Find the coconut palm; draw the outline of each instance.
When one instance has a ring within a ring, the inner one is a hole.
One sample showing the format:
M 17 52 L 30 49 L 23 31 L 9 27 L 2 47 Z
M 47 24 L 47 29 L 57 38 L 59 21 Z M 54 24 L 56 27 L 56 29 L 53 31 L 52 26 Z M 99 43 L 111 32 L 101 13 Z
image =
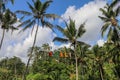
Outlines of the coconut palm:
M 119 27 L 117 17 L 120 13 L 120 6 L 114 9 L 115 5 L 119 2 L 119 0 L 115 0 L 109 5 L 108 3 L 104 8 L 100 8 L 100 10 L 103 14 L 103 16 L 100 16 L 98 17 L 104 21 L 104 25 L 103 25 L 101 30 L 102 36 L 103 36 L 106 31 L 107 33 L 108 28 L 109 30 L 107 34 L 108 40 L 109 41 L 110 41 L 113 35 L 118 36 L 118 37 L 120 41 L 120 25 Z M 117 35 L 115 35 L 116 32 Z
M 17 20 L 16 16 L 8 9 L 6 11 L 6 6 L 5 5 L 8 1 L 9 3 L 9 0 L 0 0 L 0 21 L 1 27 L 3 30 L 1 41 L 0 45 L 0 49 L 1 49 L 4 37 L 5 33 L 5 30 L 7 30 L 7 32 L 10 28 L 13 29 L 16 27 L 13 27 L 13 25 Z M 14 2 L 14 0 L 10 0 L 11 3 L 13 4 Z M 11 18 L 11 16 L 12 16 L 12 17 Z M 8 19 L 8 20 L 7 21 L 7 19 Z M 7 28 L 5 28 L 5 27 L 6 27 Z
M 74 51 L 76 63 L 76 80 L 78 80 L 78 62 L 77 64 L 78 60 L 77 62 L 78 58 L 77 54 L 75 50 L 75 49 L 78 44 L 84 45 L 82 44 L 86 45 L 84 44 L 88 45 L 85 43 L 77 40 L 77 39 L 82 36 L 85 32 L 85 31 L 84 27 L 85 23 L 81 24 L 78 29 L 79 30 L 76 29 L 75 20 L 74 22 L 71 18 L 69 19 L 70 21 L 68 25 L 65 21 L 66 26 L 65 29 L 58 25 L 55 27 L 66 37 L 61 38 L 63 37 L 56 37 L 52 40 L 54 41 L 58 41 L 61 42 L 66 43 L 70 42 L 73 47 L 74 47 Z
M 26 29 L 31 27 L 32 25 L 32 32 L 34 30 L 35 24 L 37 24 L 35 34 L 34 41 L 32 47 L 34 47 L 36 42 L 36 39 L 38 31 L 39 25 L 41 24 L 43 28 L 45 26 L 51 28 L 52 30 L 53 25 L 46 19 L 52 19 L 50 18 L 54 19 L 59 16 L 56 16 L 58 15 L 46 13 L 46 11 L 52 1 L 50 0 L 47 1 L 42 3 L 40 0 L 35 0 L 37 1 L 32 0 L 33 4 L 32 6 L 28 1 L 27 3 L 29 7 L 29 8 L 31 11 L 30 12 L 26 11 L 19 10 L 15 12 L 18 13 L 23 14 L 25 16 L 29 16 L 30 18 L 26 20 L 19 25 L 18 27 L 23 26 L 25 27 L 21 30 L 23 31 L 27 30 Z M 25 72 L 25 75 L 28 70 L 28 67 L 30 60 L 32 56 L 30 56 L 28 60 Z M 33 51 L 34 50 L 31 50 L 31 55 Z M 23 80 L 25 80 L 24 78 Z
M 5 31 L 13 30 L 11 31 L 18 29 L 13 25 L 17 22 L 17 18 L 15 14 L 13 13 L 8 9 L 7 9 L 4 14 L 2 14 L 0 22 L 1 22 L 1 27 L 3 31 L 1 40 L 0 45 L 0 49 L 1 49 L 4 37 L 5 33 Z

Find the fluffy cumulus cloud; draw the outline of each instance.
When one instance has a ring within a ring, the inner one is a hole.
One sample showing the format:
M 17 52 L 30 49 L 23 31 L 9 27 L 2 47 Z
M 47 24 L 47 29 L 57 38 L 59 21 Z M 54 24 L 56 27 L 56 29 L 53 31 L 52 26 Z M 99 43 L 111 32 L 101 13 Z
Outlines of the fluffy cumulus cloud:
M 8 57 L 17 56 L 21 58 L 25 63 L 27 59 L 27 53 L 28 49 L 32 46 L 34 38 L 35 31 L 34 29 L 32 36 L 31 33 L 31 28 L 29 29 L 24 32 L 19 33 L 18 34 L 19 30 L 13 32 L 11 36 L 11 32 L 10 31 L 5 34 L 5 37 L 2 48 L 0 51 L 0 58 L 4 57 Z M 47 43 L 51 44 L 53 39 L 56 35 L 52 32 L 53 31 L 48 28 L 45 28 L 39 27 L 39 31 L 38 32 L 36 44 L 37 46 L 41 46 L 42 44 Z M 0 28 L 0 32 L 2 32 L 2 31 Z
M 69 6 L 66 11 L 62 16 L 65 20 L 68 20 L 70 16 L 74 21 L 75 19 L 76 24 L 76 28 L 78 28 L 80 24 L 83 24 L 81 23 L 86 22 L 85 26 L 86 30 L 86 33 L 78 40 L 84 41 L 88 43 L 92 44 L 96 42 L 97 42 L 98 39 L 100 39 L 100 30 L 102 26 L 102 24 L 103 22 L 97 17 L 102 15 L 102 14 L 99 10 L 99 9 L 104 7 L 106 3 L 106 1 L 104 0 L 94 0 L 96 1 L 92 1 L 87 4 L 86 3 L 83 7 L 76 9 L 76 7 L 74 6 Z

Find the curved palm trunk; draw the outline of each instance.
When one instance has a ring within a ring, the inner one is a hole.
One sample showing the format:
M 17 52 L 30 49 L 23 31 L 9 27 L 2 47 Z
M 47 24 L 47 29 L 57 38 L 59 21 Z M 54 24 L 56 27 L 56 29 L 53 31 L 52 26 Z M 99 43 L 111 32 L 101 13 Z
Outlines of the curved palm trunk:
M 2 38 L 0 44 L 0 51 L 1 49 L 4 38 L 5 33 L 5 29 L 3 29 Z
M 32 48 L 29 59 L 28 60 L 25 70 L 23 74 L 23 79 L 21 80 L 26 80 L 26 75 L 28 71 L 29 64 L 32 57 L 33 50 L 36 42 L 37 35 L 39 24 L 39 20 L 38 18 L 38 23 L 37 28 L 35 34 L 34 41 L 32 47 Z
M 99 64 L 100 69 L 99 67 L 100 75 L 101 80 L 104 80 L 103 75 L 103 68 L 101 64 Z

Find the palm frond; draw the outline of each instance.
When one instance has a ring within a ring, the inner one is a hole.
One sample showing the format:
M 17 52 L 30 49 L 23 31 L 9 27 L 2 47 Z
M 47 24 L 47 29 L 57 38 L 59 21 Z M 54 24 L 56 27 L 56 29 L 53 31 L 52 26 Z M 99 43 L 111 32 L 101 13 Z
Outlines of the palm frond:
M 75 36 L 71 35 L 71 33 L 68 29 L 64 29 L 64 31 L 63 35 L 67 37 L 69 40 L 73 40 Z
M 18 28 L 13 26 L 8 27 L 13 30 L 18 30 Z
M 111 36 L 111 40 L 115 43 L 119 44 L 120 39 L 120 35 L 116 29 L 114 27 L 113 32 L 113 34 Z
M 27 3 L 32 12 L 34 13 L 35 11 L 34 7 L 28 2 Z
M 81 37 L 86 31 L 84 25 L 85 27 L 85 23 L 83 23 L 83 25 L 82 23 L 78 29 L 78 31 L 76 37 Z
M 92 46 L 86 43 L 81 41 L 77 41 L 78 46 L 79 45 L 82 45 L 87 47 L 91 47 Z
M 22 14 L 28 16 L 32 15 L 32 13 L 26 11 L 18 10 L 14 13 L 17 13 Z
M 9 24 L 13 24 L 17 22 L 17 18 L 15 17 L 9 21 Z
M 56 36 L 53 40 L 53 42 L 56 41 L 65 43 L 68 42 L 68 39 L 57 37 Z
M 108 10 L 108 14 L 111 18 L 111 16 L 116 17 L 115 14 L 115 12 L 114 12 L 112 7 L 111 6 Z
M 9 26 L 9 29 L 11 29 L 11 34 L 12 34 L 14 30 L 18 30 L 19 29 L 13 26 Z
M 57 25 L 54 27 L 56 28 L 62 33 L 64 33 L 64 30 L 61 26 Z
M 24 31 L 30 27 L 34 24 L 35 24 L 35 20 L 34 20 L 30 22 L 21 30 Z
M 21 18 L 17 21 L 21 22 L 24 18 L 26 16 L 24 16 L 20 17 Z
M 59 30 L 63 35 L 71 39 L 73 39 L 69 37 L 72 37 L 67 29 L 65 29 L 58 25 L 56 25 L 55 28 Z
M 43 16 L 47 17 L 45 18 L 51 18 L 49 19 L 53 18 L 51 19 L 59 18 L 61 17 L 55 14 L 44 14 Z
M 25 25 L 31 22 L 31 19 L 29 19 L 23 22 L 19 25 L 16 27 L 20 27 Z
M 100 9 L 100 10 L 104 16 L 108 17 L 109 19 L 110 17 L 106 10 L 101 8 Z
M 105 22 L 110 21 L 110 19 L 105 17 L 99 16 L 98 17 Z
M 115 11 L 116 15 L 114 16 L 116 16 L 120 15 L 120 5 Z
M 116 6 L 115 5 L 120 1 L 118 0 L 112 0 L 114 1 L 110 4 L 110 8 L 111 6 L 112 8 Z
M 39 11 L 41 10 L 42 4 L 40 0 L 36 0 L 36 2 L 34 4 L 36 10 Z
M 45 2 L 42 4 L 41 12 L 44 13 L 45 13 L 46 10 L 49 6 L 52 1 L 53 0 L 49 0 Z
M 111 37 L 113 33 L 112 27 L 110 27 L 110 29 L 107 35 L 108 41 L 111 41 Z
M 47 21 L 45 21 L 42 23 L 43 27 L 45 26 L 51 29 L 53 29 L 54 25 Z
M 73 21 L 70 17 L 69 21 L 70 19 L 69 26 L 67 28 L 69 32 L 72 36 L 75 36 L 76 35 L 76 31 L 77 31 L 75 27 L 75 21 Z
M 110 24 L 110 22 L 107 22 L 107 23 L 103 25 L 101 29 L 101 34 L 103 38 L 104 34 L 108 28 Z

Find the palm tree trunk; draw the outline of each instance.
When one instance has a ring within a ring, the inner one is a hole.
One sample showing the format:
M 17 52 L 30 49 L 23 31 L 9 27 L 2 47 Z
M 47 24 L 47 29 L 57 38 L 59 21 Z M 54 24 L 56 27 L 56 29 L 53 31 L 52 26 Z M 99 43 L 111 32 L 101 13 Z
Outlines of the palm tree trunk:
M 74 52 L 75 56 L 76 68 L 76 80 L 78 80 L 78 60 L 77 55 L 75 50 L 76 46 L 76 44 L 74 44 Z
M 34 41 L 32 46 L 32 50 L 31 51 L 30 56 L 27 63 L 26 68 L 23 74 L 23 79 L 21 80 L 26 80 L 26 75 L 28 71 L 29 64 L 32 57 L 33 50 L 36 42 L 37 34 L 39 26 L 39 20 L 38 18 L 38 23 L 37 28 L 35 34 Z
M 2 37 L 0 45 L 0 51 L 2 46 L 2 45 L 5 33 L 5 29 L 3 29 Z
M 16 65 L 16 61 L 15 64 L 15 73 L 14 71 L 15 75 L 15 79 L 17 79 L 17 74 Z
M 77 55 L 75 55 L 76 67 L 76 80 L 78 80 L 78 62 Z
M 103 75 L 103 69 L 101 64 L 99 65 L 100 69 L 99 67 L 100 75 L 101 80 L 104 80 Z

